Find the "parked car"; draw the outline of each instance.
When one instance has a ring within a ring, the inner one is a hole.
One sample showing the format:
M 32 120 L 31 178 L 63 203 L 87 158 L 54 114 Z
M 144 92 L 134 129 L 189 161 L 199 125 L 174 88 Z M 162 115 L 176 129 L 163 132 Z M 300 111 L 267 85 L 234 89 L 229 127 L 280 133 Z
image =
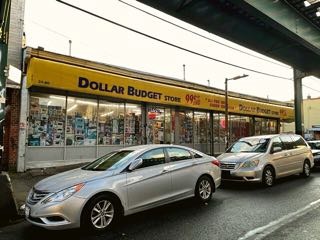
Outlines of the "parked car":
M 316 167 L 319 167 L 320 165 L 320 140 L 311 140 L 313 141 L 308 141 L 308 143 L 311 148 L 314 159 L 314 163 Z
M 254 136 L 242 138 L 234 143 L 225 153 L 217 157 L 221 165 L 222 175 L 221 173 L 222 180 L 231 181 L 261 182 L 265 186 L 269 187 L 272 186 L 277 178 L 299 173 L 307 178 L 310 174 L 310 170 L 314 165 L 314 160 L 311 150 L 306 142 L 301 136 L 293 134 L 277 134 L 273 135 Z
M 219 167 L 219 161 L 215 158 L 193 149 L 186 147 L 174 145 L 143 145 L 126 148 L 109 153 L 102 157 L 83 167 L 49 177 L 39 182 L 31 189 L 26 201 L 25 213 L 27 220 L 33 224 L 49 229 L 59 229 L 85 227 L 95 230 L 103 230 L 112 226 L 121 215 L 127 215 L 190 197 L 195 196 L 200 202 L 208 202 L 221 181 L 221 171 Z

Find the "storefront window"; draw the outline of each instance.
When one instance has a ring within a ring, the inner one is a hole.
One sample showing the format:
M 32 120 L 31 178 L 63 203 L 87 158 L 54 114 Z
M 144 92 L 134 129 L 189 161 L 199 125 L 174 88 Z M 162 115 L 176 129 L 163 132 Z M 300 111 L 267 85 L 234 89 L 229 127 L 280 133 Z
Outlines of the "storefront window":
M 261 130 L 262 126 L 262 118 L 255 118 L 254 123 L 255 131 L 255 135 L 262 135 L 262 128 Z
M 249 117 L 239 116 L 234 115 L 230 115 L 229 119 L 230 133 L 230 143 L 232 143 L 239 139 L 243 137 L 246 137 L 250 135 L 250 126 L 249 121 L 250 121 Z
M 270 134 L 276 134 L 277 132 L 277 120 L 269 120 L 269 128 Z
M 65 97 L 61 96 L 52 95 L 44 94 L 31 94 L 30 99 L 29 113 L 28 132 L 28 146 L 63 146 L 64 144 L 65 113 L 65 105 L 66 101 Z
M 97 102 L 96 100 L 76 98 L 72 97 L 68 97 L 67 102 L 67 115 L 66 138 L 66 145 L 70 146 L 71 145 L 96 145 L 97 135 Z
M 194 112 L 194 143 L 196 144 L 207 143 L 208 132 L 207 131 L 208 127 L 208 123 L 207 114 L 203 112 Z
M 226 144 L 225 143 L 226 138 L 225 137 L 225 118 L 223 114 L 216 113 L 214 114 L 213 115 L 213 132 L 214 150 L 214 154 L 218 154 L 224 152 Z
M 125 124 L 125 144 L 128 145 L 135 145 L 142 144 L 142 127 L 141 110 L 141 106 L 136 104 L 126 104 L 125 107 L 126 111 Z
M 175 114 L 174 109 L 168 108 L 166 108 L 165 111 L 165 133 L 164 140 L 166 144 L 170 144 L 174 143 L 174 138 Z
M 269 134 L 269 124 L 268 126 L 269 119 L 262 118 L 261 121 L 261 133 L 262 135 L 267 134 Z
M 119 145 L 124 143 L 124 103 L 113 103 L 105 101 L 99 101 L 99 128 L 98 143 L 102 145 Z M 135 130 L 130 129 L 131 132 Z
M 147 110 L 147 130 L 146 128 L 147 134 L 147 143 L 150 144 L 160 144 L 164 143 L 164 128 L 165 112 L 164 108 L 157 107 L 153 106 L 149 106 Z
M 209 148 L 208 141 L 210 137 L 209 124 L 209 114 L 208 114 L 204 112 L 194 112 L 194 148 L 203 152 L 208 153 Z
M 180 144 L 192 144 L 193 142 L 193 112 L 191 111 L 181 111 L 178 113 L 179 123 L 179 132 Z

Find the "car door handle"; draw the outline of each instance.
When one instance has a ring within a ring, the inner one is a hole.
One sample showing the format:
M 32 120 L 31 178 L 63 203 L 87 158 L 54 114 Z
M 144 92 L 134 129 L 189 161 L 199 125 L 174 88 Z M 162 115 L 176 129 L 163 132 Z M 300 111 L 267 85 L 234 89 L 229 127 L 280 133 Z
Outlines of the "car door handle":
M 162 171 L 162 173 L 166 173 L 169 172 L 170 168 L 164 168 Z

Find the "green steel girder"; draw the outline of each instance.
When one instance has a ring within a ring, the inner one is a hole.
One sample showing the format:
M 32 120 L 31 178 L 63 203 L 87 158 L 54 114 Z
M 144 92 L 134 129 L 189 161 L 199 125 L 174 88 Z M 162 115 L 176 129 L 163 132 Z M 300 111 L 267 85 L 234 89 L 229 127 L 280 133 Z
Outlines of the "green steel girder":
M 210 32 L 277 60 L 285 63 L 309 75 L 314 75 L 320 78 L 320 52 L 319 43 L 320 31 L 307 21 L 281 0 L 274 1 L 268 0 L 163 0 L 137 0 L 148 5 L 184 21 Z

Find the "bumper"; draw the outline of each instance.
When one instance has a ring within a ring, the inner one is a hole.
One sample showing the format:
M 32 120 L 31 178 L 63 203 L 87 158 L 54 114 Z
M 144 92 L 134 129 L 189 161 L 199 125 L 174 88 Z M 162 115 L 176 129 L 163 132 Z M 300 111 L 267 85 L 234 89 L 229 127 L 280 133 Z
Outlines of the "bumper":
M 253 182 L 261 182 L 262 180 L 262 170 L 258 169 L 259 170 L 245 170 L 247 169 L 240 170 L 238 169 L 233 171 L 231 170 L 223 170 L 221 171 L 221 175 L 222 181 L 234 181 Z
M 318 156 L 314 156 L 314 166 L 316 167 L 320 167 L 320 155 L 316 155 Z
M 54 230 L 65 229 L 76 228 L 80 227 L 80 223 L 81 213 L 86 201 L 86 199 L 75 197 L 72 196 L 66 200 L 61 202 L 45 204 L 44 205 L 40 202 L 34 205 L 30 205 L 29 203 L 26 203 L 26 219 L 31 223 L 38 226 L 48 229 Z

